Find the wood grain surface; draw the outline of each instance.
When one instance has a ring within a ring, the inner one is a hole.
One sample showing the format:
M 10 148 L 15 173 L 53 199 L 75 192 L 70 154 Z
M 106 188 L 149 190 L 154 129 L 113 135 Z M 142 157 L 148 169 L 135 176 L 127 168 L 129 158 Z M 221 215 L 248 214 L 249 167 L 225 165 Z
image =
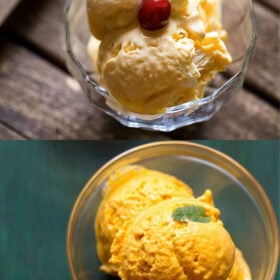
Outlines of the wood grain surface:
M 7 126 L 0 123 L 0 131 L 1 139 L 13 139 L 24 140 L 25 138 L 19 133 L 15 132 L 15 129 L 13 128 L 11 129 Z
M 256 21 L 257 31 L 257 41 L 253 56 L 249 64 L 246 81 L 248 83 L 259 93 L 263 95 L 263 97 L 272 99 L 276 103 L 280 101 L 280 90 L 279 86 L 280 72 L 280 50 L 279 45 L 280 41 L 279 32 L 279 14 L 276 14 L 267 9 L 264 9 L 262 5 L 255 4 Z
M 257 1 L 265 5 L 275 11 L 278 12 L 280 11 L 280 2 L 277 0 L 261 0 Z
M 21 1 L 22 0 L 1 0 L 0 3 L 0 26 L 2 25 L 10 14 Z
M 279 138 L 279 103 L 280 99 L 279 84 L 280 71 L 279 56 L 279 41 L 276 35 L 279 28 L 279 6 L 278 1 L 254 1 L 254 8 L 256 15 L 258 34 L 254 55 L 250 62 L 243 90 L 235 96 L 209 122 L 179 129 L 171 133 L 160 133 L 127 128 L 91 106 L 76 82 L 70 76 L 65 66 L 63 23 L 63 12 L 64 0 L 44 0 L 40 1 L 24 0 L 12 11 L 0 30 L 1 41 L 0 58 L 0 84 L 1 88 L 0 103 L 0 123 L 8 130 L 16 133 L 0 133 L 0 139 L 14 139 L 18 136 L 30 139 L 136 139 L 140 138 L 151 139 L 258 139 Z

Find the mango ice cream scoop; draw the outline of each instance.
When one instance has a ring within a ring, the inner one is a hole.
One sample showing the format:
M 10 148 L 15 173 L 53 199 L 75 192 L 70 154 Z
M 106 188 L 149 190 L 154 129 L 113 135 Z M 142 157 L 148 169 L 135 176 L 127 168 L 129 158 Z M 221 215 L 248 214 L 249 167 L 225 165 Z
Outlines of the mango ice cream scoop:
M 87 0 L 87 10 L 91 35 L 88 46 L 88 51 L 99 79 L 100 84 L 126 109 L 133 112 L 143 114 L 156 114 L 164 112 L 166 108 L 203 97 L 205 88 L 214 77 L 218 71 L 223 71 L 231 61 L 231 57 L 225 45 L 227 35 L 221 24 L 221 13 L 220 0 L 114 0 Z
M 103 264 L 102 269 L 111 274 L 117 274 L 117 271 L 112 264 L 109 264 L 108 261 L 111 256 L 110 249 L 117 232 L 126 221 L 133 218 L 145 209 L 162 201 L 174 197 L 192 197 L 192 191 L 190 187 L 174 177 L 157 171 L 151 170 L 142 167 L 132 166 L 130 168 L 126 168 L 112 175 L 104 190 L 104 197 L 99 208 L 95 222 L 96 236 L 98 241 L 97 246 L 98 254 Z
M 160 203 L 147 209 L 141 213 L 134 219 L 129 220 L 119 231 L 112 245 L 112 257 L 109 261 L 119 267 L 119 276 L 123 279 L 176 280 L 183 280 L 190 279 L 195 280 L 206 279 L 213 280 L 226 279 L 233 265 L 234 260 L 235 246 L 230 236 L 223 226 L 221 222 L 217 220 L 217 211 L 205 204 L 194 199 L 174 198 Z M 189 207 L 207 212 L 207 216 L 209 220 L 194 221 L 183 218 L 181 221 L 181 216 L 185 215 L 179 213 L 177 218 L 174 214 L 175 211 L 193 209 Z
M 101 269 L 108 274 L 118 276 L 123 280 L 232 280 L 251 280 L 250 270 L 241 252 L 235 245 L 229 233 L 225 228 L 220 217 L 220 210 L 215 207 L 211 190 L 207 189 L 202 196 L 195 198 L 190 187 L 173 176 L 157 171 L 138 166 L 130 166 L 119 170 L 112 175 L 103 190 L 103 199 L 98 210 L 95 222 L 95 228 L 98 254 L 102 264 Z

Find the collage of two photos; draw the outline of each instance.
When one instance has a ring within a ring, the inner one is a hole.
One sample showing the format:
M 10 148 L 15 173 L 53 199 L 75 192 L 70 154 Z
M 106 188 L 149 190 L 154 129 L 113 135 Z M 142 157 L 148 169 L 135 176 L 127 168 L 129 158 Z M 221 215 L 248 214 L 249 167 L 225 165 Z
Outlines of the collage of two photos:
M 91 280 L 280 280 L 279 250 L 280 200 L 280 35 L 280 3 L 273 0 L 78 0 L 0 0 L 0 278 L 4 280 L 55 279 Z

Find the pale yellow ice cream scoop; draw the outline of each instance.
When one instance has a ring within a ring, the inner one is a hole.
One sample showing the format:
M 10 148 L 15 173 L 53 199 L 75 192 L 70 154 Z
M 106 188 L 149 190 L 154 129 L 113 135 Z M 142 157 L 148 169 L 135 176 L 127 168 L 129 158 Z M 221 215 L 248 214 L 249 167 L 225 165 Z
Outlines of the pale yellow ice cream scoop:
M 192 191 L 189 186 L 172 176 L 157 171 L 151 170 L 142 167 L 132 166 L 131 167 L 123 169 L 112 175 L 104 190 L 104 197 L 98 211 L 95 223 L 95 227 L 96 233 L 98 254 L 103 264 L 102 269 L 108 273 L 112 274 L 116 274 L 117 272 L 113 265 L 108 263 L 111 253 L 110 254 L 111 245 L 118 231 L 122 227 L 123 223 L 139 214 L 142 210 L 158 203 L 161 201 L 180 196 L 183 197 L 192 197 Z
M 164 112 L 167 107 L 178 105 L 188 101 L 203 97 L 205 88 L 218 71 L 223 71 L 231 61 L 231 57 L 225 45 L 226 33 L 223 29 L 221 23 L 220 0 L 170 0 L 171 10 L 167 24 L 163 28 L 153 31 L 142 28 L 137 17 L 139 7 L 142 1 L 138 0 L 87 0 L 87 7 L 89 23 L 92 36 L 88 45 L 88 51 L 99 78 L 100 84 L 126 109 L 133 112 L 143 114 L 155 114 Z
M 132 23 L 137 21 L 137 12 L 139 1 L 137 0 L 87 0 L 87 11 L 90 29 L 91 29 L 91 32 L 97 39 L 102 40 L 107 33 L 119 28 L 126 26 Z

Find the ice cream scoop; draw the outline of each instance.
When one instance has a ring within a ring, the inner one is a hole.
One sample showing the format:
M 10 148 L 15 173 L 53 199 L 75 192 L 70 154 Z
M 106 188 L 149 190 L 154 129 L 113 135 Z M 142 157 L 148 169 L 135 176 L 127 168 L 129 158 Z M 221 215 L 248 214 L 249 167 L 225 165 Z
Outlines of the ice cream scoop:
M 117 170 L 109 179 L 103 189 L 103 199 L 99 207 L 95 221 L 95 229 L 98 255 L 102 263 L 101 270 L 109 274 L 118 276 L 123 280 L 199 280 L 203 279 L 212 280 L 251 280 L 250 270 L 240 250 L 236 248 L 230 234 L 225 228 L 220 218 L 220 210 L 215 207 L 212 191 L 207 188 L 200 197 L 194 197 L 192 189 L 187 185 L 173 176 L 157 171 L 134 165 L 130 165 Z
M 162 202 L 145 210 L 136 217 L 128 221 L 122 226 L 113 242 L 111 251 L 112 255 L 110 262 L 118 267 L 119 275 L 122 280 L 134 279 L 165 280 L 199 280 L 203 279 L 214 280 L 224 280 L 229 274 L 234 262 L 235 246 L 230 236 L 219 219 L 219 211 L 205 202 L 200 202 L 193 198 L 173 198 Z M 201 211 L 201 215 L 195 212 Z M 177 216 L 173 214 L 177 212 Z
M 141 1 L 135 0 L 87 0 L 87 13 L 91 32 L 97 39 L 102 40 L 108 33 L 117 29 L 137 22 L 137 16 L 138 6 Z
M 90 27 L 92 34 L 88 47 L 88 51 L 99 77 L 100 84 L 127 110 L 142 114 L 155 114 L 164 112 L 167 107 L 178 105 L 187 101 L 198 99 L 203 96 L 206 85 L 211 81 L 218 71 L 223 71 L 231 61 L 231 57 L 225 45 L 226 33 L 221 26 L 220 5 L 220 0 L 170 0 L 171 11 L 170 15 L 163 27 L 152 31 L 145 29 L 139 20 L 138 13 L 141 1 L 129 0 L 122 1 L 102 0 L 88 0 L 87 8 Z M 93 44 L 98 39 L 101 44 Z
M 110 252 L 112 243 L 118 231 L 124 223 L 126 221 L 134 217 L 144 209 L 156 204 L 161 201 L 180 196 L 183 197 L 192 197 L 192 191 L 189 186 L 172 176 L 157 171 L 151 170 L 142 167 L 132 166 L 131 167 L 123 169 L 112 175 L 104 190 L 104 197 L 97 214 L 95 225 L 98 253 L 99 257 L 103 264 L 102 269 L 108 273 L 113 274 L 117 274 L 117 270 L 113 265 L 108 263 L 108 261 L 111 256 Z

